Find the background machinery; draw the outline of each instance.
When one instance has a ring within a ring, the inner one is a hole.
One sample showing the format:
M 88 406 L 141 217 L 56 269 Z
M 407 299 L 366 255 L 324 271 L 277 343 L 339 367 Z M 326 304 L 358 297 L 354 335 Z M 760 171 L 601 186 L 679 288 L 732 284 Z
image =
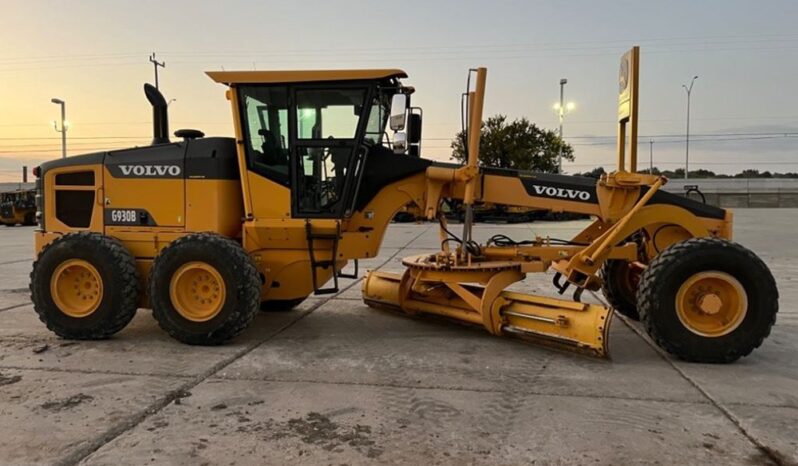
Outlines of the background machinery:
M 27 226 L 36 225 L 36 212 L 35 195 L 36 191 L 31 189 L 21 189 L 0 193 L 0 223 L 9 226 L 22 225 Z
M 259 309 L 290 309 L 312 293 L 335 293 L 347 263 L 362 258 L 376 257 L 386 229 L 395 213 L 411 202 L 429 219 L 440 221 L 441 251 L 405 259 L 405 274 L 370 272 L 362 282 L 365 303 L 411 313 L 436 314 L 483 326 L 492 334 L 521 336 L 602 356 L 606 355 L 612 309 L 579 301 L 583 291 L 603 288 L 610 303 L 622 313 L 640 319 L 653 339 L 666 350 L 689 361 L 728 362 L 750 353 L 768 335 L 778 308 L 776 284 L 764 263 L 751 252 L 732 242 L 732 213 L 659 190 L 665 178 L 637 173 L 638 48 L 622 57 L 620 78 L 618 168 L 599 180 L 477 166 L 486 69 L 470 70 L 466 104 L 468 163 L 460 166 L 418 158 L 421 115 L 409 105 L 414 89 L 401 84 L 406 73 L 395 69 L 361 70 L 208 72 L 212 80 L 228 86 L 236 138 L 206 137 L 198 130 L 177 130 L 178 142 L 169 142 L 165 98 L 149 84 L 144 91 L 153 107 L 154 135 L 152 146 L 83 155 L 49 162 L 36 169 L 40 226 L 35 235 L 37 256 L 31 275 L 32 300 L 42 321 L 57 334 L 69 338 L 105 338 L 124 328 L 139 307 L 150 307 L 160 326 L 175 338 L 190 344 L 220 344 L 245 330 Z M 594 220 L 572 239 L 540 237 L 514 240 L 502 235 L 479 245 L 472 236 L 474 202 L 588 215 Z M 573 300 L 526 295 L 505 290 L 528 273 L 554 270 L 554 281 L 560 293 L 573 286 Z M 465 210 L 462 234 L 454 234 L 439 209 L 444 198 L 462 200 Z M 388 142 L 386 125 L 395 133 Z

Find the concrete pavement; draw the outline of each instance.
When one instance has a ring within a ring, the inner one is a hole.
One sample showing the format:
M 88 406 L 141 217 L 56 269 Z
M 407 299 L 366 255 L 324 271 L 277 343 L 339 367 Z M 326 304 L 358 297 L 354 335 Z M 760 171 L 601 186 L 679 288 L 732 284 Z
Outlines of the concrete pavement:
M 772 334 L 758 351 L 734 364 L 722 366 L 681 363 L 663 354 L 649 342 L 638 325 L 615 319 L 611 337 L 611 362 L 546 350 L 515 340 L 492 337 L 481 330 L 432 319 L 413 319 L 362 305 L 359 281 L 343 281 L 343 291 L 334 297 L 311 298 L 291 313 L 262 313 L 246 333 L 229 345 L 211 348 L 185 346 L 166 337 L 148 311 L 140 311 L 129 327 L 107 342 L 69 342 L 53 336 L 37 319 L 26 292 L 32 247 L 31 228 L 0 228 L 0 464 L 226 464 L 631 464 L 798 464 L 798 314 L 797 251 L 789 247 L 798 223 L 795 209 L 760 209 L 735 211 L 736 239 L 763 256 L 779 282 L 781 310 Z M 400 271 L 402 257 L 438 249 L 435 226 L 397 224 L 390 227 L 380 256 L 360 264 L 365 268 Z M 583 225 L 579 222 L 476 226 L 477 240 L 499 232 L 521 239 L 533 233 L 567 237 Z M 517 289 L 553 295 L 549 275 L 531 276 Z

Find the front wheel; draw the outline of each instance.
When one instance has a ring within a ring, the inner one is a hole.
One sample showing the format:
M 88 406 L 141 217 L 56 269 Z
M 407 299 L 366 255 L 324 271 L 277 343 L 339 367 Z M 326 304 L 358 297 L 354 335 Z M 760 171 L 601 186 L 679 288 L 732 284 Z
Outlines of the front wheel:
M 775 322 L 778 306 L 778 291 L 773 276 L 765 263 L 752 252 L 738 244 L 717 238 L 693 238 L 671 245 L 652 261 L 642 275 L 637 294 L 637 302 L 642 322 L 650 336 L 665 350 L 686 361 L 713 363 L 729 363 L 749 354 L 763 342 Z

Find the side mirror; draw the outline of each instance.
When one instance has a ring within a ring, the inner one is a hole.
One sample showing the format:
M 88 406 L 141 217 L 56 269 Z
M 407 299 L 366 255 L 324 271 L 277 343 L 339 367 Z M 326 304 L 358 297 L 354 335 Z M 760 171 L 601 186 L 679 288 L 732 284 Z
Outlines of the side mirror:
M 408 103 L 406 94 L 394 94 L 392 98 L 389 125 L 392 131 L 401 131 L 404 129 Z
M 393 150 L 395 154 L 404 154 L 407 150 L 407 135 L 403 132 L 398 132 L 394 134 L 393 145 Z

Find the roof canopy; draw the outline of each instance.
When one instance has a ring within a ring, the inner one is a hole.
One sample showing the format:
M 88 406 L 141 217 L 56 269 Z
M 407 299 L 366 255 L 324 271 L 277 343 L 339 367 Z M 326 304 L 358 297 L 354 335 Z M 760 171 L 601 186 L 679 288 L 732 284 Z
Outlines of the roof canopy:
M 225 84 L 248 83 L 284 83 L 329 81 L 398 78 L 407 78 L 406 72 L 399 69 L 362 69 L 358 70 L 305 70 L 283 71 L 214 71 L 205 73 L 216 82 Z

